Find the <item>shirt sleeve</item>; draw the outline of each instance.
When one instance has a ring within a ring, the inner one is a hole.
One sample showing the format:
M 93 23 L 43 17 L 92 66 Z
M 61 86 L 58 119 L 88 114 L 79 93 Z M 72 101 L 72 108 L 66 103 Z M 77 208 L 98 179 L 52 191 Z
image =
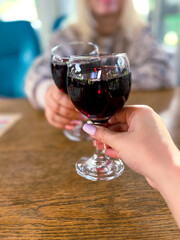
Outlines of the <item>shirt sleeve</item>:
M 34 108 L 39 109 L 44 109 L 44 98 L 48 88 L 53 84 L 54 84 L 52 77 L 50 64 L 51 58 L 51 48 L 64 42 L 72 41 L 76 41 L 78 40 L 76 34 L 74 34 L 73 30 L 69 28 L 66 29 L 57 31 L 52 35 L 49 48 L 46 52 L 37 58 L 33 63 L 28 72 L 26 76 L 25 83 L 25 92 L 27 96 L 27 97 Z
M 50 85 L 54 84 L 51 74 L 50 65 L 50 54 L 51 53 L 47 52 L 45 54 L 37 58 L 34 62 L 27 74 L 25 84 L 25 91 L 28 98 L 33 107 L 37 109 L 44 109 L 44 100 L 45 94 Z
M 141 33 L 134 43 L 132 45 L 130 51 L 131 60 L 130 60 L 132 76 L 132 90 L 154 90 L 159 89 L 172 88 L 176 86 L 176 81 L 174 65 L 175 67 L 175 58 L 173 55 L 166 52 L 159 46 L 157 42 L 153 36 L 149 27 L 146 27 Z

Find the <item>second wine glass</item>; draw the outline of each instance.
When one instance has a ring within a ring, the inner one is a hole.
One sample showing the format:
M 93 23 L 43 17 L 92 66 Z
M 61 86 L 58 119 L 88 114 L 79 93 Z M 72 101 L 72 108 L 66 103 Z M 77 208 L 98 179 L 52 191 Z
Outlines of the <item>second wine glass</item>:
M 73 57 L 69 60 L 67 86 L 69 96 L 72 102 L 77 109 L 87 117 L 88 117 L 92 124 L 106 126 L 109 119 L 117 110 L 122 108 L 128 98 L 131 86 L 131 73 L 128 58 L 126 54 L 111 54 L 107 55 L 100 55 L 97 57 Z M 122 174 L 124 167 L 123 162 L 119 159 L 114 159 L 106 156 L 103 149 L 96 149 L 96 153 L 91 158 L 87 159 L 81 158 L 76 164 L 77 173 L 84 178 L 95 181 L 102 180 L 110 180 L 117 177 Z
M 51 70 L 54 81 L 59 90 L 67 94 L 66 80 L 67 74 L 67 65 L 69 61 L 70 56 L 97 56 L 98 52 L 98 46 L 90 42 L 70 42 L 68 43 L 64 43 L 54 47 L 51 51 Z M 73 141 L 78 141 L 87 140 L 91 139 L 89 137 L 82 129 L 83 122 L 81 121 L 74 121 L 75 125 L 73 129 L 67 130 L 63 130 L 65 136 L 69 139 Z

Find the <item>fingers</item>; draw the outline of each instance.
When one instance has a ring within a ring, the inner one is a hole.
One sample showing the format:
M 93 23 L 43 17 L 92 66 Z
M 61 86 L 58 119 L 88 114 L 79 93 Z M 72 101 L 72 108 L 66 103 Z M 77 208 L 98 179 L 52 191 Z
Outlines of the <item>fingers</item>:
M 86 124 L 83 126 L 83 130 L 89 134 L 97 139 L 97 140 L 106 144 L 112 148 L 116 150 L 120 149 L 121 142 L 123 142 L 124 136 L 123 138 L 123 133 L 118 133 L 110 130 L 110 129 L 103 127 L 99 126 L 97 127 L 93 125 Z
M 127 124 L 128 123 L 116 123 L 114 124 L 113 124 L 107 127 L 112 131 L 117 132 L 124 132 L 128 131 L 129 127 Z
M 96 147 L 97 150 L 103 150 L 104 148 L 104 144 L 101 142 L 97 140 L 94 140 L 93 142 L 95 147 Z
M 134 138 L 132 136 L 129 140 L 129 135 L 131 131 L 133 131 L 135 127 L 135 123 L 134 119 L 137 114 L 135 114 L 139 111 L 140 112 L 146 112 L 146 108 L 149 109 L 149 107 L 135 105 L 137 106 L 129 106 L 125 107 L 117 112 L 109 121 L 110 125 L 106 128 L 101 126 L 96 127 L 92 125 L 85 124 L 83 128 L 86 132 L 96 138 L 97 140 L 106 144 L 115 150 L 118 154 L 124 152 L 123 147 L 124 149 L 128 148 L 128 141 L 130 141 Z
M 51 98 L 55 101 L 53 102 L 59 103 L 63 106 L 67 108 L 67 109 L 74 110 L 75 110 L 75 108 L 71 101 L 70 100 L 67 94 L 64 93 L 58 90 L 60 89 L 56 88 L 56 90 L 51 91 L 50 96 L 51 94 Z
M 45 97 L 45 101 L 46 107 L 51 108 L 51 110 L 57 113 L 61 113 L 61 115 L 67 115 L 70 119 L 75 116 L 74 115 L 74 113 L 77 117 L 79 113 L 75 110 L 75 108 L 69 98 L 67 94 L 61 92 L 57 87 L 53 85 L 48 90 L 48 92 Z
M 74 123 L 70 124 L 72 120 L 79 120 L 81 119 L 81 115 L 75 108 L 72 104 L 67 94 L 63 93 L 54 85 L 52 85 L 48 90 L 45 96 L 45 115 L 49 123 L 53 126 L 57 128 L 61 128 L 71 129 L 73 128 L 75 124 Z
M 124 144 L 123 140 L 124 138 L 123 133 L 117 132 L 115 132 L 107 128 L 101 127 L 98 126 L 96 131 L 94 135 L 95 138 L 99 141 L 104 143 L 112 148 L 116 151 L 119 152 L 121 148 L 122 148 Z
M 69 124 L 70 126 L 70 121 L 69 119 L 62 116 L 51 111 L 51 109 L 46 109 L 45 114 L 45 115 L 47 119 L 50 124 L 57 128 L 64 128 L 66 127 L 64 126 Z
M 60 104 L 57 102 L 53 100 L 55 99 L 51 98 L 50 98 L 46 105 L 46 108 L 50 110 L 50 111 L 54 113 L 62 116 L 66 116 L 66 118 L 71 120 L 74 119 L 79 119 L 80 113 L 76 111 L 75 112 L 75 108 L 68 108 L 68 104 L 67 102 L 67 107 L 63 106 L 60 101 Z
M 152 187 L 156 187 L 156 182 L 161 181 L 161 175 L 167 176 L 166 175 L 169 170 L 169 161 L 167 157 L 171 151 L 175 152 L 174 148 L 174 144 L 162 120 L 150 107 L 146 106 L 127 106 L 116 113 L 111 119 L 106 127 L 90 125 L 86 124 L 83 127 L 84 130 L 94 138 L 99 141 L 109 146 L 105 150 L 106 155 L 115 158 L 119 158 L 123 160 L 125 164 L 136 172 L 145 176 L 147 180 Z
M 110 157 L 117 159 L 121 158 L 119 154 L 114 150 L 112 148 L 108 148 L 105 150 L 105 154 Z
M 113 124 L 119 122 L 124 123 L 128 123 L 128 121 L 131 115 L 136 109 L 136 107 L 134 106 L 126 106 L 116 112 L 114 116 L 113 115 L 109 121 L 110 124 Z
M 143 105 L 128 105 L 130 106 L 125 106 L 121 109 L 116 112 L 114 116 L 113 115 L 109 121 L 110 124 L 113 124 L 118 122 L 125 123 L 128 125 L 130 125 L 131 120 L 134 115 L 136 115 L 137 112 L 149 111 L 149 110 L 153 111 L 152 110 L 149 106 Z

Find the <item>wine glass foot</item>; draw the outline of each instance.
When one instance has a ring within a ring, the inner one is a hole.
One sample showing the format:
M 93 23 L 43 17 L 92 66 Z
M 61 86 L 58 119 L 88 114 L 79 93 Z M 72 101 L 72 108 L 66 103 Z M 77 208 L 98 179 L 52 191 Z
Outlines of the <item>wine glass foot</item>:
M 118 177 L 123 173 L 124 169 L 124 165 L 122 161 L 123 160 L 111 158 L 106 156 L 100 159 L 97 159 L 98 156 L 95 154 L 90 158 L 83 157 L 76 163 L 75 167 L 77 172 L 80 176 L 92 181 L 108 181 Z

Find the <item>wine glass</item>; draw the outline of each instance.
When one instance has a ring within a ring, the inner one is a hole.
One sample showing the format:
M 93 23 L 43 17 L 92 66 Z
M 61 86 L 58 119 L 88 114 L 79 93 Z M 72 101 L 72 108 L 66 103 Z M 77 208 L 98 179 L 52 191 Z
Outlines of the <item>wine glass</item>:
M 75 107 L 89 119 L 92 124 L 106 126 L 109 119 L 117 110 L 123 107 L 128 98 L 131 86 L 131 75 L 129 61 L 126 53 L 120 54 L 108 54 L 96 56 L 72 57 L 69 61 L 68 68 L 67 89 L 70 98 Z M 124 169 L 124 165 L 121 159 L 110 158 L 104 154 L 104 150 L 96 149 L 96 153 L 91 158 L 85 159 L 83 158 L 77 161 L 76 166 L 76 170 L 79 175 L 87 179 L 95 181 L 102 180 L 111 180 L 121 175 Z
M 82 56 L 80 55 L 86 56 L 90 55 L 91 56 L 95 55 L 94 56 L 98 54 L 98 46 L 90 42 L 70 42 L 68 43 L 64 43 L 54 47 L 51 51 L 51 70 L 54 81 L 59 90 L 67 94 L 66 82 L 67 72 L 67 65 L 69 61 L 70 56 Z M 89 137 L 82 129 L 83 122 L 81 121 L 74 121 L 75 125 L 73 129 L 67 130 L 63 130 L 65 136 L 69 139 L 73 141 L 78 141 L 87 140 L 91 139 Z

